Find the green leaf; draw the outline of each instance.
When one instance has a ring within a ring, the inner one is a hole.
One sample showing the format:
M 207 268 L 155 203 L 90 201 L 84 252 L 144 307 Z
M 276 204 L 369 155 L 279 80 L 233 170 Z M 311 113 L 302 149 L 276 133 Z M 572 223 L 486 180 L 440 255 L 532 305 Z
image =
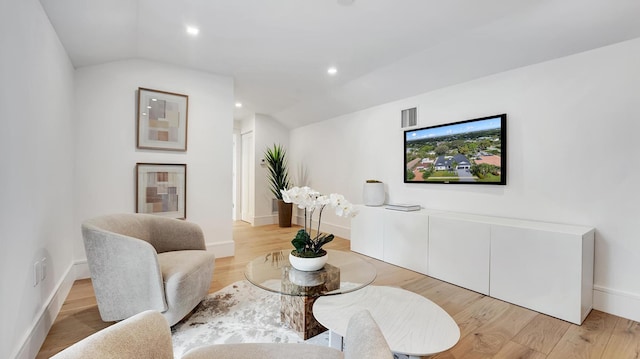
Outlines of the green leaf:
M 328 234 L 330 235 L 321 235 L 317 240 L 314 246 L 313 250 L 317 253 L 321 251 L 321 247 L 326 244 L 330 242 L 334 239 L 334 235 L 332 234 Z
M 304 229 L 300 229 L 297 233 L 296 237 L 291 242 L 296 249 L 297 253 L 303 253 L 305 250 L 310 244 L 311 243 L 311 239 L 309 235 Z
M 276 199 L 282 199 L 281 189 L 289 189 L 290 183 L 288 175 L 286 154 L 286 150 L 280 145 L 274 144 L 272 148 L 267 148 L 264 153 L 264 157 L 266 162 L 268 171 L 267 176 L 270 185 L 270 189 Z

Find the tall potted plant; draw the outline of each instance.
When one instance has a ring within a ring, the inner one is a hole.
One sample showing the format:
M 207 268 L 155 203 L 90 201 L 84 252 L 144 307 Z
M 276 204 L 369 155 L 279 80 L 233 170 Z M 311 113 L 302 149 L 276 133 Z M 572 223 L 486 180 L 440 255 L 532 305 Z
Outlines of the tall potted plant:
M 286 190 L 290 188 L 290 183 L 287 166 L 286 150 L 280 144 L 273 144 L 273 146 L 266 149 L 264 153 L 264 157 L 266 162 L 268 171 L 267 176 L 271 191 L 278 201 L 278 209 L 279 227 L 291 227 L 292 209 L 292 203 L 284 203 L 281 190 Z

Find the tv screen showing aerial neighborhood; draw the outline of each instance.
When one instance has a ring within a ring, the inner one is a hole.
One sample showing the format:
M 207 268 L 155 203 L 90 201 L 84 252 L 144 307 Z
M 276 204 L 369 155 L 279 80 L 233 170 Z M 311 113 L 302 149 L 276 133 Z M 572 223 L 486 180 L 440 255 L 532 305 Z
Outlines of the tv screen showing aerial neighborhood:
M 506 115 L 485 118 L 413 130 L 405 131 L 405 182 L 438 183 L 467 183 L 490 184 L 505 184 L 506 175 L 505 171 L 506 141 L 503 137 L 506 132 Z

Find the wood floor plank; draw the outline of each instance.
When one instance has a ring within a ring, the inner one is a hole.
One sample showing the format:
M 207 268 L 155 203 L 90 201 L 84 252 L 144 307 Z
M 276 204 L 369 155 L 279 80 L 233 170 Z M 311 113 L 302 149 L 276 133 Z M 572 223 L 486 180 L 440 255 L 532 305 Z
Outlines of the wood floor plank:
M 592 359 L 600 358 L 607 359 L 616 357 L 604 357 L 603 352 L 611 336 L 617 322 L 621 318 L 602 312 L 593 310 L 585 320 L 581 326 L 571 325 L 565 334 L 548 356 L 548 359 Z
M 489 297 L 485 296 L 452 317 L 458 324 L 461 331 L 461 337 L 463 337 L 473 333 L 490 321 L 499 316 L 509 308 L 509 304 Z
M 473 303 L 485 297 L 484 295 L 429 277 L 424 276 L 402 286 L 403 288 L 422 295 L 442 307 L 449 315 L 453 316 L 468 307 Z
M 621 318 L 617 322 L 610 339 L 606 347 L 602 357 L 605 358 L 628 359 L 635 358 L 640 358 L 640 323 L 626 319 Z
M 545 315 L 539 314 L 521 331 L 516 336 L 513 341 L 523 345 L 534 350 L 545 354 L 549 354 L 570 327 L 570 323 Z
M 532 320 L 537 313 L 527 309 L 509 304 L 490 297 L 484 297 L 490 305 L 484 307 L 489 310 L 485 312 L 480 311 L 481 316 L 472 316 L 470 321 L 466 321 L 467 325 L 462 327 L 463 323 L 459 323 L 464 334 L 459 343 L 451 350 L 456 357 L 463 358 L 491 358 L 501 351 L 506 344 Z M 487 314 L 493 311 L 495 314 L 491 315 Z M 458 316 L 454 316 L 457 322 Z
M 528 347 L 524 345 L 512 341 L 508 341 L 502 348 L 492 359 L 545 359 L 547 356 L 544 354 Z

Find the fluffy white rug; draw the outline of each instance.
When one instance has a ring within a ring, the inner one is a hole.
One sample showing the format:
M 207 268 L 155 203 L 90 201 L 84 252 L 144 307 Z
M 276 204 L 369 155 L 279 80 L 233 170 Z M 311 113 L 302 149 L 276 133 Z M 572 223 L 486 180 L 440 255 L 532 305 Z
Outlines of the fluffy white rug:
M 304 342 L 296 333 L 280 321 L 280 295 L 258 288 L 246 281 L 239 281 L 207 296 L 205 300 L 197 307 L 192 315 L 172 328 L 172 337 L 175 357 L 180 358 L 188 350 L 194 347 L 212 344 L 233 343 L 291 343 Z M 306 343 L 328 346 L 328 333 L 326 332 L 306 341 Z

